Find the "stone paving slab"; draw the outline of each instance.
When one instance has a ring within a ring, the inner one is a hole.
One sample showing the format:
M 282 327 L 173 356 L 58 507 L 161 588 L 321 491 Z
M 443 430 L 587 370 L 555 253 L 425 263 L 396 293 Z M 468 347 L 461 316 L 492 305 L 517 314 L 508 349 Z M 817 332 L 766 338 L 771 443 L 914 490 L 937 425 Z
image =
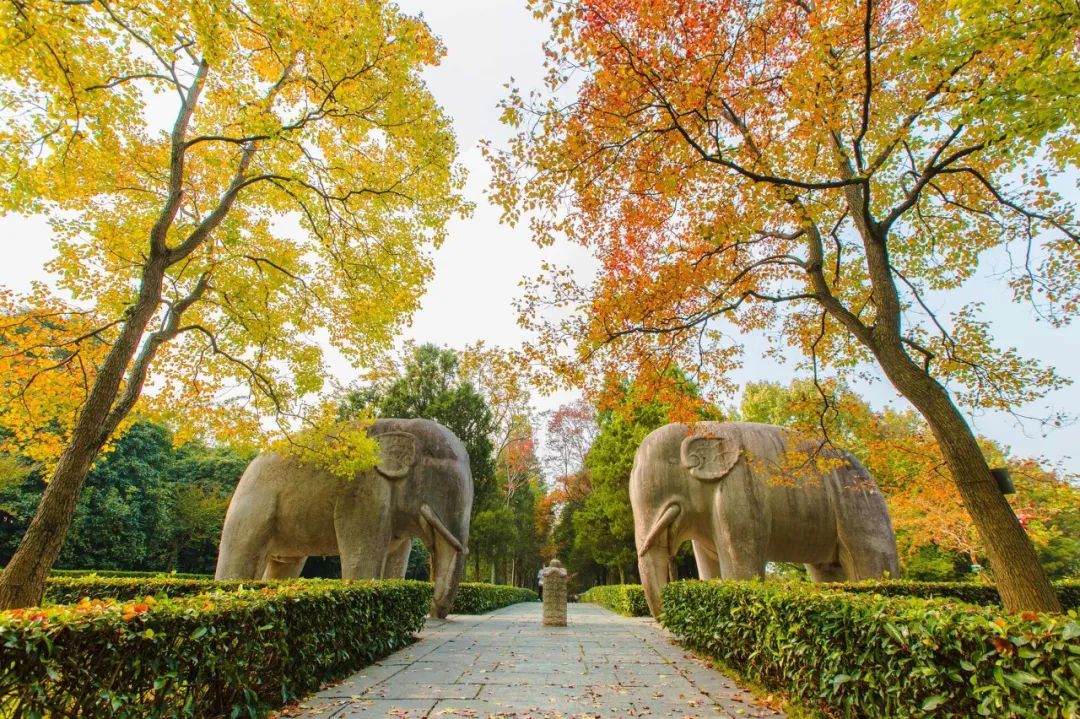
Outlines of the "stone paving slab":
M 527 602 L 480 616 L 451 616 L 447 621 L 430 621 L 416 643 L 312 696 L 288 715 L 317 719 L 349 719 L 353 717 L 512 719 L 602 719 L 644 716 L 649 719 L 715 719 L 748 717 L 784 719 L 783 715 L 758 703 L 753 696 L 673 643 L 664 629 L 648 618 L 624 618 L 592 604 L 571 604 L 568 627 L 542 627 L 540 604 Z

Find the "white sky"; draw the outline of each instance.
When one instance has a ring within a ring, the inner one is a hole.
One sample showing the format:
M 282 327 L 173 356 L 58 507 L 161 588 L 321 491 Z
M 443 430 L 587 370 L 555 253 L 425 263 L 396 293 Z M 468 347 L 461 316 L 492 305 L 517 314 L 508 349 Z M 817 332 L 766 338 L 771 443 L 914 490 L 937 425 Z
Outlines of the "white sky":
M 564 247 L 541 250 L 531 243 L 526 228 L 499 225 L 499 211 L 484 200 L 489 172 L 477 146 L 481 139 L 503 140 L 509 134 L 498 122 L 497 102 L 506 94 L 503 85 L 513 76 L 526 90 L 541 85 L 544 26 L 532 18 L 522 0 L 398 0 L 404 12 L 422 12 L 434 32 L 441 37 L 449 51 L 442 64 L 427 75 L 432 92 L 453 119 L 461 150 L 461 160 L 471 173 L 466 194 L 477 204 L 472 217 L 451 223 L 448 242 L 436 253 L 436 274 L 406 337 L 458 348 L 481 339 L 488 344 L 514 348 L 526 337 L 517 324 L 512 302 L 518 295 L 520 278 L 537 274 L 541 260 L 589 268 L 589 259 L 579 249 Z M 984 300 L 998 336 L 1075 380 L 1080 347 L 1080 329 L 1053 330 L 1036 322 L 1028 308 L 1011 304 L 1003 284 L 983 280 L 961 301 Z M 48 227 L 40 219 L 0 216 L 0 285 L 18 290 L 26 289 L 30 280 L 42 276 L 42 263 L 53 254 Z M 1016 454 L 1045 457 L 1080 472 L 1080 426 L 1075 424 L 1043 435 L 1034 423 L 1022 428 L 1009 416 L 986 415 L 974 418 L 977 431 L 1012 447 Z M 765 379 L 786 381 L 793 376 L 793 368 L 759 356 L 764 343 L 748 337 L 745 367 L 737 374 L 740 382 Z M 852 388 L 879 406 L 898 400 L 892 388 L 880 380 Z M 1074 385 L 1048 397 L 1049 406 L 1074 412 L 1080 404 L 1080 386 Z M 552 409 L 572 396 L 564 393 L 535 400 L 539 410 Z M 1024 414 L 1044 415 L 1037 406 Z M 729 405 L 733 398 L 712 398 Z M 349 381 L 344 369 L 340 381 Z

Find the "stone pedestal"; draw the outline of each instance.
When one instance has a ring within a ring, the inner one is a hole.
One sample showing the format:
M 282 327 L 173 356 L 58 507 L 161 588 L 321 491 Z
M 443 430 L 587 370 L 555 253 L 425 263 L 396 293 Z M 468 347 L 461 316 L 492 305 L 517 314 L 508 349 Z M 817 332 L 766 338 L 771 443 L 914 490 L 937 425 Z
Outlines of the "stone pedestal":
M 547 626 L 567 626 L 567 595 L 568 575 L 559 560 L 553 559 L 547 568 L 543 569 L 543 624 Z

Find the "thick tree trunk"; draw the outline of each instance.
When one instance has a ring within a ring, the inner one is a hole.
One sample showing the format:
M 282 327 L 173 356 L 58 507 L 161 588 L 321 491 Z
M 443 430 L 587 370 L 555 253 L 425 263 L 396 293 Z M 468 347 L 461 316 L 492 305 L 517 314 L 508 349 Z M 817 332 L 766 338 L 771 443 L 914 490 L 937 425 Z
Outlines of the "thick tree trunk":
M 152 257 L 144 270 L 138 298 L 122 327 L 119 336 L 100 367 L 90 394 L 39 503 L 36 513 L 11 560 L 0 576 L 0 610 L 38 605 L 43 597 L 46 579 L 61 549 L 74 513 L 80 490 L 95 459 L 122 417 L 112 412 L 125 374 L 143 338 L 145 330 L 157 310 L 161 297 L 161 285 L 165 267 L 164 257 Z
M 1042 567 L 1032 544 L 993 477 L 983 454 L 967 421 L 955 406 L 944 387 L 915 364 L 897 344 L 878 348 L 875 353 L 883 369 L 895 387 L 916 407 L 933 431 L 962 499 L 985 546 L 994 571 L 997 586 L 1006 610 L 1011 612 L 1026 611 L 1061 612 L 1060 602 Z

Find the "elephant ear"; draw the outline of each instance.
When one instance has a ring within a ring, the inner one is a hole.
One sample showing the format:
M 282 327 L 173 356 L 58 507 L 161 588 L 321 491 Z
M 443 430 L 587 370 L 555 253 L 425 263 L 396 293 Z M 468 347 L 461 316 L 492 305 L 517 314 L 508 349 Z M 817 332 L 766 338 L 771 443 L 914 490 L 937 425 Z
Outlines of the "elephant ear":
M 416 437 L 411 433 L 394 431 L 381 434 L 376 437 L 379 445 L 379 459 L 376 469 L 382 475 L 390 479 L 400 479 L 409 473 L 416 459 Z
M 701 481 L 711 482 L 720 480 L 735 466 L 741 455 L 741 446 L 735 437 L 729 437 L 692 435 L 683 440 L 680 450 L 680 458 L 682 466 L 686 467 L 692 476 Z

